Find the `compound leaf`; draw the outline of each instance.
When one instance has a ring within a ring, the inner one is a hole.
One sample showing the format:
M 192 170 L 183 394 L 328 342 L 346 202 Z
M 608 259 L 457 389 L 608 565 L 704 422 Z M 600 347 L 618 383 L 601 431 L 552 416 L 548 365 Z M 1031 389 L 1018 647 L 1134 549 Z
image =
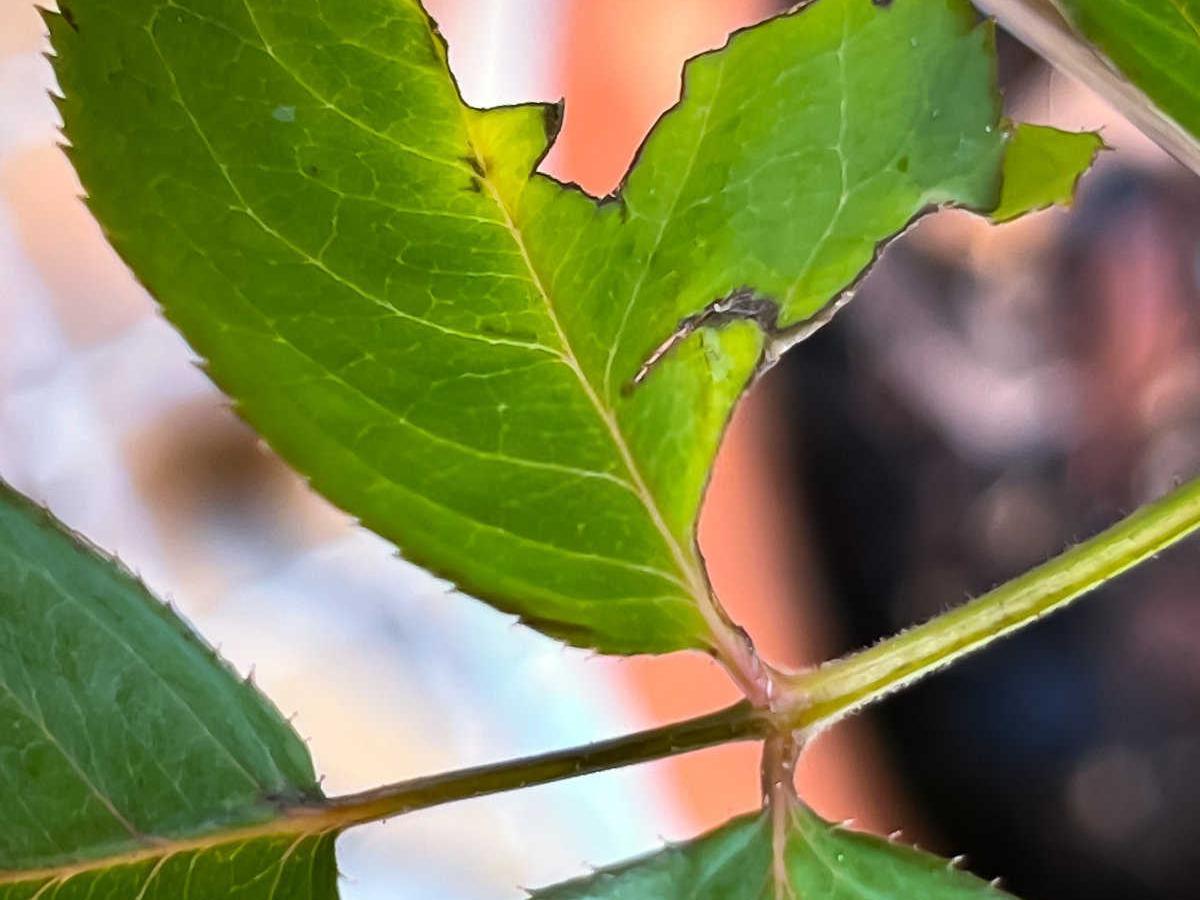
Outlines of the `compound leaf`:
M 310 802 L 320 797 L 306 747 L 275 709 L 250 685 L 240 680 L 174 615 L 119 566 L 100 555 L 0 482 L 0 781 L 6 796 L 0 824 L 0 900 L 82 900 L 101 897 L 173 900 L 183 897 L 227 897 L 245 900 L 334 900 L 337 895 L 332 833 L 279 814 L 284 805 Z
M 746 384 L 856 282 L 883 243 L 925 210 L 949 203 L 989 212 L 998 202 L 1006 141 L 995 84 L 993 31 L 964 0 L 824 0 L 736 35 L 723 50 L 694 59 L 686 69 L 683 100 L 656 125 L 617 195 L 600 201 L 533 171 L 550 144 L 561 110 L 542 104 L 477 111 L 463 104 L 436 28 L 415 0 L 69 0 L 49 21 L 72 159 L 107 235 L 252 424 L 323 492 L 418 562 L 471 593 L 564 640 L 618 654 L 722 647 L 732 632 L 711 595 L 693 533 L 703 490 L 724 425 Z
M 920 898 L 924 900 L 1003 900 L 1012 896 L 958 868 L 955 863 L 897 844 L 827 823 L 799 803 L 794 803 L 784 824 L 777 859 L 775 835 L 770 812 L 739 818 L 700 838 L 572 882 L 533 893 L 534 900 L 646 900 L 669 897 L 686 897 L 696 900 L 876 900 L 880 898 Z

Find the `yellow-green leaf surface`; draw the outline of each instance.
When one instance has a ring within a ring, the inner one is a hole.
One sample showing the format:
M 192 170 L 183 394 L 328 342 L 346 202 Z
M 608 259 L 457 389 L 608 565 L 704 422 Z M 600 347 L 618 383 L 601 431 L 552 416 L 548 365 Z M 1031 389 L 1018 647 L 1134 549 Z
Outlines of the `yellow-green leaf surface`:
M 218 897 L 245 900 L 333 900 L 337 896 L 332 833 L 279 819 L 280 806 L 319 797 L 306 747 L 277 712 L 253 687 L 241 681 L 173 614 L 113 562 L 99 555 L 0 482 L 0 782 L 4 797 L 0 829 L 0 900 L 180 900 Z
M 1009 141 L 1004 167 L 1004 178 L 1000 202 L 991 216 L 994 221 L 1005 222 L 1035 210 L 1044 209 L 1054 205 L 1071 206 L 1078 181 L 1105 145 L 1099 135 L 1092 132 L 1074 133 L 1049 127 L 1024 124 L 1016 127 Z
M 486 601 L 572 643 L 623 653 L 719 647 L 728 630 L 710 594 L 693 535 L 703 489 L 725 422 L 748 381 L 816 314 L 854 284 L 884 242 L 924 210 L 949 203 L 989 212 L 998 201 L 1006 140 L 995 86 L 993 32 L 964 0 L 824 0 L 735 36 L 727 47 L 688 64 L 682 101 L 656 125 L 617 195 L 600 202 L 532 171 L 548 147 L 561 111 L 543 104 L 477 111 L 461 101 L 437 29 L 415 0 L 69 0 L 49 20 L 71 157 L 109 238 L 256 428 L 324 493 L 418 562 Z
M 1054 0 L 1076 27 L 1110 59 L 1127 78 L 1143 90 L 1163 111 L 1200 141 L 1200 0 Z
M 1012 900 L 1011 895 L 935 856 L 824 822 L 800 803 L 792 806 L 777 839 L 769 812 L 740 818 L 698 839 L 581 879 L 534 893 L 535 900 L 648 900 L 652 898 L 689 898 L 695 900 L 916 900 Z

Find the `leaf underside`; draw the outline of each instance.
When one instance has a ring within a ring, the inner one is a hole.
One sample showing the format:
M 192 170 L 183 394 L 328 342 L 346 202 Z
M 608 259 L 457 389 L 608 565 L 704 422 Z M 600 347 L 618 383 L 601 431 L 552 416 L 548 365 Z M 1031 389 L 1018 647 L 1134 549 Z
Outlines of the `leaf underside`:
M 993 34 L 965 0 L 826 0 L 736 35 L 725 48 L 688 64 L 682 101 L 653 129 L 618 194 L 600 202 L 533 171 L 549 145 L 561 110 L 536 104 L 480 111 L 462 103 L 436 28 L 415 0 L 72 0 L 49 19 L 70 154 L 105 232 L 250 422 L 325 494 L 422 565 L 551 635 L 609 653 L 661 652 L 717 646 L 722 624 L 694 542 L 695 522 L 713 456 L 732 407 L 772 347 L 856 282 L 886 240 L 926 209 L 949 203 L 987 212 L 997 205 L 1006 142 L 995 84 Z
M 1054 0 L 1078 29 L 1109 58 L 1126 77 L 1145 92 L 1163 110 L 1200 142 L 1200 0 Z
M 882 898 L 917 898 L 924 900 L 1012 900 L 1009 894 L 944 860 L 908 847 L 826 823 L 801 804 L 793 804 L 786 826 L 781 865 L 776 865 L 774 830 L 769 812 L 741 817 L 702 837 L 596 874 L 534 893 L 533 900 L 642 900 L 646 898 L 686 897 L 696 900 L 875 900 Z
M 235 897 L 247 900 L 331 900 L 337 896 L 332 834 L 305 834 L 293 827 L 272 825 L 280 804 L 319 798 L 307 749 L 277 711 L 250 685 L 242 681 L 170 611 L 118 565 L 98 554 L 0 482 L 0 782 L 6 796 L 0 830 L 0 900 L 67 900 L 71 898 L 137 898 Z M 223 836 L 241 831 L 246 837 L 233 843 Z

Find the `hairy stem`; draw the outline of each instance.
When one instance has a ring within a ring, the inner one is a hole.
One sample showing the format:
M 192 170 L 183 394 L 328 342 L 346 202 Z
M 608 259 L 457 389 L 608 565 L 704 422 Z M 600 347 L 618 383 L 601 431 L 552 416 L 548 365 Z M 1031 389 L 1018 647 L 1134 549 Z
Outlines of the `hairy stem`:
M 676 755 L 734 741 L 769 738 L 763 788 L 767 794 L 789 789 L 780 761 L 786 759 L 780 739 L 795 730 L 811 734 L 1051 613 L 1173 544 L 1200 528 L 1200 477 L 1143 508 L 1097 536 L 975 600 L 860 652 L 797 675 L 779 676 L 782 695 L 769 712 L 746 701 L 702 717 L 584 747 L 413 780 L 288 811 L 300 820 L 311 815 L 329 827 L 340 829 L 436 805 L 536 785 Z
M 1097 536 L 975 600 L 858 653 L 791 677 L 785 689 L 791 694 L 789 709 L 777 719 L 795 730 L 815 732 L 905 686 L 915 682 L 1062 607 L 1178 541 L 1200 528 L 1200 478 L 1186 483 L 1154 503 L 1149 504 Z
M 419 778 L 352 795 L 280 807 L 277 816 L 246 826 L 219 827 L 198 835 L 178 838 L 157 838 L 129 849 L 40 869 L 0 870 L 0 895 L 6 886 L 44 882 L 54 886 L 90 873 L 127 865 L 155 865 L 184 854 L 207 852 L 220 847 L 234 848 L 247 841 L 284 836 L 302 838 L 340 832 L 352 827 L 451 802 L 537 785 L 648 761 L 735 741 L 763 738 L 774 729 L 765 714 L 746 701 L 723 710 L 683 722 L 586 746 L 522 759 Z
M 796 900 L 787 868 L 787 846 L 794 803 L 798 802 L 795 783 L 795 768 L 802 748 L 795 735 L 789 732 L 769 736 L 764 743 L 762 766 L 762 788 L 764 805 L 771 817 L 772 839 L 772 875 L 774 900 Z
M 767 715 L 745 701 L 723 710 L 687 721 L 582 747 L 548 753 L 528 758 L 414 779 L 352 795 L 334 798 L 316 805 L 289 810 L 289 814 L 301 819 L 310 815 L 333 828 L 342 829 L 433 806 L 551 782 L 663 758 L 731 742 L 762 738 L 772 730 Z
M 1200 175 L 1200 143 L 1181 126 L 1163 112 L 1139 89 L 1122 76 L 1119 72 L 1068 24 L 1051 0 L 972 0 L 978 8 L 995 19 L 1003 28 L 1066 74 L 1084 84 L 1111 104 L 1133 124 L 1181 163 Z
M 787 900 L 784 853 L 788 810 L 795 801 L 792 777 L 796 753 L 805 739 L 842 718 L 1061 607 L 1200 528 L 1200 479 L 1196 479 L 1140 510 L 1098 536 L 976 600 L 870 648 L 808 672 L 779 678 L 781 694 L 767 711 L 747 700 L 712 714 L 604 742 L 523 759 L 415 779 L 348 796 L 280 808 L 278 817 L 253 825 L 221 829 L 190 838 L 157 841 L 119 853 L 35 871 L 0 871 L 0 886 L 48 879 L 55 883 L 110 866 L 148 862 L 268 836 L 320 835 L 442 804 L 537 785 L 667 757 L 735 741 L 764 739 L 763 798 L 772 815 L 774 870 L 777 900 Z

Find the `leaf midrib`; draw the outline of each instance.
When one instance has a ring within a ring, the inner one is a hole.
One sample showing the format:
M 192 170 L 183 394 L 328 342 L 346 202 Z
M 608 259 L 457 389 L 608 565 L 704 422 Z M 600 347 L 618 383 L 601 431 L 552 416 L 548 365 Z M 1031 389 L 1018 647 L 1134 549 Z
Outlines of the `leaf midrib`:
M 654 576 L 676 585 L 698 597 L 691 573 L 686 569 L 681 570 L 688 583 L 683 583 L 675 575 L 653 566 L 638 564 L 625 559 L 565 547 L 514 532 L 504 527 L 471 518 L 459 510 L 447 506 L 398 482 L 393 478 L 357 455 L 351 447 L 344 447 L 357 461 L 394 487 L 433 507 L 459 517 L 481 530 L 501 533 L 518 542 L 543 548 L 565 556 L 593 560 L 609 565 Z M 380 301 L 326 266 L 298 247 L 258 216 L 246 200 L 226 169 L 204 131 L 187 106 L 172 69 L 153 33 L 148 33 L 149 40 L 172 83 L 177 101 L 226 182 L 240 203 L 242 209 L 264 231 L 304 258 L 311 261 L 332 278 L 369 300 L 376 303 Z M 405 421 L 365 392 L 324 367 L 320 362 L 284 336 L 276 329 L 272 328 L 273 333 L 299 354 L 329 373 L 331 378 L 361 396 L 388 416 Z M 404 316 L 429 327 L 447 330 L 418 317 Z M 554 354 L 578 373 L 578 363 L 573 359 L 569 362 L 560 354 Z M 635 485 L 620 484 L 623 488 L 630 489 L 645 504 Z M 271 53 L 266 37 L 258 30 L 265 51 Z M 247 0 L 242 0 L 247 12 L 253 19 L 253 12 Z M 443 437 L 424 432 L 446 443 L 454 443 Z M 457 444 L 465 450 L 478 454 L 477 449 Z M 530 459 L 523 464 L 545 467 Z M 397 308 L 387 305 L 388 310 L 403 315 Z M 590 478 L 603 473 L 588 472 Z M 255 307 L 243 296 L 250 308 Z M 466 333 L 454 332 L 466 338 Z
M 504 222 L 519 250 L 530 276 L 531 283 L 544 303 L 548 317 L 563 348 L 562 358 L 578 379 L 581 388 L 604 425 L 628 473 L 638 498 L 687 583 L 687 587 L 710 632 L 712 650 L 736 670 L 741 668 L 737 651 L 744 639 L 729 622 L 718 602 L 709 590 L 707 576 L 697 564 L 694 553 L 687 555 L 668 525 L 634 457 L 614 411 L 608 407 L 594 388 L 579 362 L 572 345 L 558 317 L 554 302 L 530 256 L 522 231 L 516 224 L 512 212 L 493 180 L 488 176 L 482 157 L 470 136 L 469 122 L 467 128 L 469 147 L 483 174 L 480 179 L 504 217 Z M 431 39 L 437 42 L 436 36 L 431 33 Z
M 726 626 L 710 595 L 706 579 L 693 558 L 686 554 L 668 525 L 633 455 L 615 414 L 600 397 L 582 367 L 569 338 L 557 314 L 557 309 L 529 252 L 525 239 L 505 198 L 489 174 L 483 154 L 479 151 L 462 97 L 456 97 L 469 149 L 475 164 L 472 168 L 486 188 L 502 217 L 501 222 L 510 234 L 527 271 L 530 283 L 544 304 L 547 315 L 562 349 L 561 358 L 576 377 L 584 393 L 604 425 L 631 479 L 635 492 L 685 580 L 688 588 L 710 628 L 715 632 Z M 433 21 L 418 3 L 415 10 L 427 25 L 427 36 L 445 71 L 447 78 L 454 82 L 444 44 L 434 31 Z M 266 41 L 256 20 L 249 0 L 241 0 L 265 45 Z
M 79 876 L 156 861 L 161 863 L 173 857 L 190 853 L 201 853 L 228 845 L 248 843 L 260 839 L 296 837 L 292 850 L 304 840 L 316 838 L 342 830 L 347 825 L 337 813 L 324 810 L 290 812 L 258 824 L 226 827 L 193 836 L 172 838 L 146 837 L 144 843 L 119 852 L 39 868 L 0 870 L 0 887 L 43 882 L 62 884 Z
M 579 381 L 581 388 L 606 428 L 631 479 L 635 493 L 647 512 L 688 584 L 688 588 L 699 602 L 701 597 L 707 595 L 700 573 L 694 564 L 689 561 L 668 526 L 640 471 L 614 413 L 601 399 L 584 372 L 557 315 L 554 304 L 531 258 L 522 232 L 515 222 L 510 209 L 494 182 L 485 172 L 480 178 L 503 216 L 505 225 L 518 248 L 530 275 L 530 280 L 546 307 L 548 317 L 563 348 L 563 359 Z M 473 140 L 469 139 L 471 152 L 482 165 L 482 159 Z

